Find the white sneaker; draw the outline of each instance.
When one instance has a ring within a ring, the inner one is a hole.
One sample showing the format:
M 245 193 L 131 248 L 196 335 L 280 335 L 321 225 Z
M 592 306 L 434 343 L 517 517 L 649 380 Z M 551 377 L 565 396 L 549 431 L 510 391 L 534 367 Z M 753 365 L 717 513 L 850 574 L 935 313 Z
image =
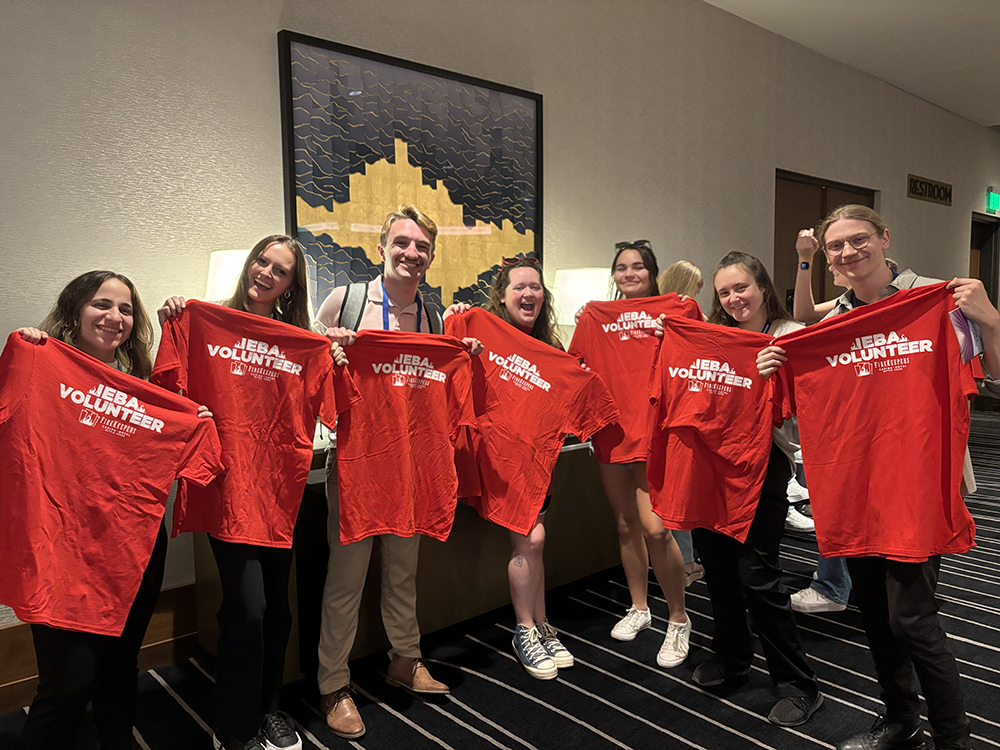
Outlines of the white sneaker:
M 786 514 L 785 525 L 785 530 L 806 533 L 815 533 L 815 525 L 814 521 L 803 514 L 793 506 L 789 506 Z
M 807 488 L 800 484 L 794 476 L 789 481 L 787 487 L 787 498 L 790 503 L 805 501 L 809 499 L 809 493 Z
M 670 668 L 680 665 L 686 658 L 688 654 L 692 624 L 689 617 L 684 624 L 669 622 L 667 632 L 656 659 L 658 665 L 665 668 Z
M 611 634 L 612 638 L 622 641 L 632 641 L 640 631 L 650 627 L 652 620 L 650 610 L 641 611 L 632 605 L 628 610 L 623 618 L 613 627 Z
M 794 593 L 790 598 L 791 608 L 796 611 L 809 613 L 842 611 L 846 609 L 846 604 L 841 604 L 831 599 L 816 589 L 810 587 Z

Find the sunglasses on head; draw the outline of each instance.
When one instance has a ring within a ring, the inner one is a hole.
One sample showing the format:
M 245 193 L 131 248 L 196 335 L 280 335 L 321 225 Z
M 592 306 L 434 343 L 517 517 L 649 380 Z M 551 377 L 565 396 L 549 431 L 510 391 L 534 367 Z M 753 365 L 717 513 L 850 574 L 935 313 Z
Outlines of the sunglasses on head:
M 640 240 L 619 242 L 615 243 L 615 250 L 634 249 L 643 248 L 648 249 L 652 249 L 649 240 L 641 239 Z
M 537 258 L 532 256 L 528 256 L 524 257 L 502 257 L 502 267 L 514 265 L 518 263 L 526 263 L 537 266 L 539 262 Z

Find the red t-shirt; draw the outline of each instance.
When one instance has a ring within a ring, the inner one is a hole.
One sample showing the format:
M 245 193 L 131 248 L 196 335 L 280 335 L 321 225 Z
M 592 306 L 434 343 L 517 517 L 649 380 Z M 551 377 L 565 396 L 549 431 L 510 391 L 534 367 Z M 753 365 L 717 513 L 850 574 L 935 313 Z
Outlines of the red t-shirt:
M 337 461 L 341 542 L 347 545 L 372 535 L 391 534 L 407 537 L 420 533 L 444 541 L 450 535 L 458 493 L 453 450 L 461 425 L 475 425 L 471 389 L 472 372 L 469 354 L 462 342 L 451 337 L 409 332 L 362 330 L 348 352 L 350 374 L 363 399 L 340 416 L 337 439 Z
M 706 528 L 744 542 L 753 519 L 765 477 L 772 441 L 773 414 L 770 385 L 759 377 L 756 366 L 756 354 L 772 340 L 767 335 L 672 316 L 666 320 L 664 336 L 654 368 L 650 397 L 653 405 L 655 424 L 648 448 L 647 475 L 652 507 L 670 529 Z
M 446 330 L 457 338 L 476 337 L 486 346 L 472 370 L 479 432 L 468 432 L 468 439 L 456 454 L 459 471 L 459 496 L 486 519 L 523 535 L 531 531 L 542 505 L 566 434 L 574 434 L 583 440 L 619 418 L 619 412 L 606 386 L 596 373 L 583 370 L 577 359 L 524 333 L 485 310 L 477 308 L 446 320 Z M 496 395 L 491 404 L 486 403 L 490 393 Z
M 173 533 L 203 531 L 223 541 L 281 548 L 292 547 L 293 531 L 313 455 L 313 440 L 317 415 L 331 428 L 336 422 L 336 407 L 350 407 L 349 385 L 344 396 L 335 400 L 329 339 L 272 319 L 208 303 L 189 300 L 185 311 L 165 324 L 151 380 L 173 391 L 180 390 L 213 412 L 222 444 L 226 473 L 204 488 L 181 482 L 173 511 Z
M 3 478 L 0 494 L 0 602 L 11 606 L 22 621 L 111 636 L 120 636 L 151 555 L 173 481 L 176 477 L 206 485 L 222 470 L 221 451 L 214 421 L 196 418 L 197 404 L 111 367 L 50 336 L 40 345 L 28 343 L 17 332 L 10 336 L 0 362 L 0 474 Z
M 655 321 L 662 314 L 702 320 L 702 312 L 693 298 L 682 299 L 674 293 L 661 296 L 588 303 L 577 324 L 569 350 L 571 355 L 581 358 L 607 385 L 621 413 L 621 421 L 597 433 L 592 441 L 596 457 L 600 463 L 627 463 L 645 460 L 650 426 L 648 393 L 651 372 L 659 340 L 653 333 Z
M 975 525 L 961 496 L 961 481 L 970 423 L 967 397 L 977 392 L 969 367 L 961 362 L 958 343 L 947 312 L 954 307 L 951 294 L 944 283 L 899 291 L 879 302 L 869 304 L 779 339 L 789 358 L 775 378 L 774 400 L 786 418 L 798 414 L 802 450 L 820 551 L 825 557 L 878 556 L 894 560 L 920 562 L 933 555 L 964 552 L 974 546 Z

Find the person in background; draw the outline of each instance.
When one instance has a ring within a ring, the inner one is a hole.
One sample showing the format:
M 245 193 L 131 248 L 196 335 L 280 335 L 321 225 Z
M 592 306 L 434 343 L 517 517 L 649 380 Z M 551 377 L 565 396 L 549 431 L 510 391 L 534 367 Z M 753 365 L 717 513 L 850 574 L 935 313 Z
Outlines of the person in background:
M 703 277 L 699 268 L 689 261 L 681 260 L 670 265 L 658 278 L 658 287 L 661 294 L 675 293 L 682 296 L 695 298 L 703 288 Z M 690 530 L 675 530 L 671 532 L 680 549 L 685 569 L 685 588 L 704 577 L 704 568 L 696 559 Z

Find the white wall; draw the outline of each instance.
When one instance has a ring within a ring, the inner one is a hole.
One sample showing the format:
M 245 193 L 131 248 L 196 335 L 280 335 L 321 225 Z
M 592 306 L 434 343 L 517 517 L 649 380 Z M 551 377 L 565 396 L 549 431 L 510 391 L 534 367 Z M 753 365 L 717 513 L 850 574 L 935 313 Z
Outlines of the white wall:
M 131 275 L 151 308 L 169 294 L 201 295 L 210 250 L 249 246 L 261 236 L 284 228 L 276 32 L 285 28 L 544 94 L 544 233 L 546 269 L 606 264 L 615 240 L 649 238 L 664 265 L 682 257 L 708 270 L 728 250 L 744 249 L 769 261 L 772 254 L 774 170 L 780 168 L 880 190 L 882 214 L 893 231 L 893 257 L 927 275 L 948 276 L 967 272 L 971 211 L 983 209 L 986 185 L 1000 185 L 1000 136 L 697 0 L 496 0 L 487 4 L 449 0 L 93 0 L 0 0 L 0 244 L 0 330 L 38 323 L 65 282 L 82 271 L 105 266 Z M 954 206 L 947 208 L 905 198 L 906 172 L 954 184 Z M 191 579 L 189 554 L 172 552 L 169 582 Z

